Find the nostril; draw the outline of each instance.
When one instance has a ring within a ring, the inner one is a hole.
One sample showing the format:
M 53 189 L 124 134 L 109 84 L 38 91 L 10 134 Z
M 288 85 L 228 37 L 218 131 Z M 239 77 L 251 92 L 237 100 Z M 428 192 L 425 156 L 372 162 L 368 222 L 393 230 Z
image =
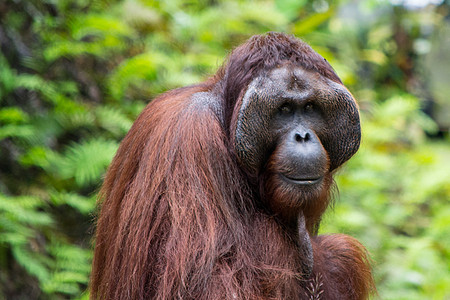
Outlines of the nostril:
M 295 137 L 296 142 L 305 142 L 310 140 L 310 133 L 306 132 L 302 134 L 300 133 L 295 133 L 294 139 Z
M 307 141 L 310 139 L 310 134 L 307 132 L 305 135 L 304 140 Z

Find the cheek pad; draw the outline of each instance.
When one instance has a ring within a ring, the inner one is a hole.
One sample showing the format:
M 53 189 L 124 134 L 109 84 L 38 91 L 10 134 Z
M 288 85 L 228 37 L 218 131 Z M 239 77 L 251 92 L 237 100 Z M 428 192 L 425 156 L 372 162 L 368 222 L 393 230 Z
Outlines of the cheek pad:
M 327 126 L 326 134 L 320 138 L 330 158 L 330 169 L 331 171 L 337 168 L 345 162 L 355 154 L 359 147 L 361 138 L 361 131 L 358 107 L 354 99 L 348 91 L 343 86 L 333 83 L 335 87 L 333 91 L 321 96 L 324 102 L 326 109 L 326 120 Z
M 270 122 L 272 118 L 271 114 L 276 106 L 277 92 L 269 78 L 265 77 L 259 77 L 252 81 L 243 97 L 242 105 L 239 111 L 235 134 L 235 143 L 234 145 L 237 156 L 241 165 L 248 171 L 253 174 L 257 174 L 262 167 L 264 157 L 272 140 L 272 136 L 270 132 Z
M 239 109 L 234 140 L 234 146 L 240 165 L 252 174 L 257 175 L 263 166 L 265 157 L 273 140 L 273 135 L 270 130 L 273 112 L 277 109 L 279 104 L 277 100 L 282 98 L 286 90 L 285 81 L 279 79 L 285 75 L 281 70 L 277 76 L 261 76 L 256 78 L 250 83 L 246 92 L 243 97 L 241 108 Z M 323 108 L 326 129 L 319 137 L 330 158 L 330 170 L 334 170 L 350 158 L 359 148 L 361 133 L 358 108 L 354 99 L 344 86 L 327 79 L 327 82 L 316 82 L 317 98 Z

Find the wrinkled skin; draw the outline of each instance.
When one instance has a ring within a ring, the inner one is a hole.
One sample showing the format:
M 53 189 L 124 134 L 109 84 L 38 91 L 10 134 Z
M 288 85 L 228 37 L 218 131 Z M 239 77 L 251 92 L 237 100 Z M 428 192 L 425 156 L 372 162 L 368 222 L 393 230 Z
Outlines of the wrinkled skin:
M 305 224 L 305 214 L 310 214 L 309 210 L 315 210 L 323 204 L 318 200 L 326 197 L 332 182 L 332 171 L 351 157 L 358 149 L 360 142 L 360 126 L 358 110 L 355 100 L 345 87 L 318 74 L 290 64 L 285 64 L 257 77 L 252 81 L 243 97 L 235 131 L 235 149 L 241 165 L 253 176 L 265 175 L 265 193 L 269 207 L 287 226 L 297 233 L 299 247 L 309 259 L 305 261 L 304 273 L 310 273 L 313 265 L 311 244 L 307 228 L 312 234 L 314 224 Z
M 236 152 L 242 165 L 253 175 L 268 171 L 266 163 L 273 154 L 270 173 L 280 184 L 279 189 L 289 190 L 297 195 L 295 202 L 282 204 L 270 203 L 273 208 L 284 215 L 289 214 L 295 216 L 300 208 L 308 205 L 308 200 L 313 199 L 313 194 L 320 192 L 331 178 L 331 172 L 347 160 L 357 151 L 360 141 L 360 124 L 356 102 L 345 87 L 314 72 L 304 70 L 300 67 L 287 64 L 254 79 L 249 86 L 243 98 L 236 129 L 235 138 Z

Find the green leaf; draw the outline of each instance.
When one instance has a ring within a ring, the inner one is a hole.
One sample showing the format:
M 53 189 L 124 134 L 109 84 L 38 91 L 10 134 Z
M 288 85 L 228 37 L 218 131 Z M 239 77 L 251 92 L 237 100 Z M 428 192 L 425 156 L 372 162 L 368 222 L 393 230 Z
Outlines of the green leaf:
M 62 156 L 59 156 L 52 159 L 52 168 L 64 178 L 74 178 L 78 186 L 85 186 L 100 181 L 100 177 L 104 172 L 111 161 L 118 147 L 117 142 L 110 140 L 94 139 L 77 144 L 74 144 L 67 149 Z
M 150 85 L 150 81 L 157 79 L 157 69 L 159 64 L 163 64 L 165 60 L 163 56 L 153 53 L 144 53 L 123 61 L 111 76 L 110 79 L 110 88 L 111 94 L 115 99 L 120 100 L 129 88 L 140 88 L 141 85 L 145 84 Z
M 7 138 L 13 137 L 20 138 L 27 138 L 31 137 L 34 133 L 34 129 L 32 126 L 28 125 L 21 125 L 7 124 L 9 125 L 1 126 L 0 129 L 0 140 Z
M 13 247 L 12 252 L 14 257 L 20 265 L 26 269 L 29 273 L 37 277 L 41 281 L 47 281 L 49 278 L 49 273 L 47 269 L 40 259 L 39 254 L 30 252 L 21 247 Z
M 24 122 L 28 120 L 28 116 L 23 110 L 18 107 L 7 107 L 5 108 L 1 108 L 0 111 L 0 123 L 11 123 L 15 124 Z
M 277 9 L 285 15 L 288 19 L 292 19 L 296 17 L 299 13 L 301 8 L 307 3 L 307 0 L 275 0 L 275 4 Z
M 315 30 L 321 25 L 330 19 L 330 17 L 334 15 L 334 10 L 335 9 L 331 8 L 326 11 L 327 12 L 313 14 L 306 18 L 301 20 L 296 23 L 295 24 L 292 30 L 293 33 L 298 36 L 303 36 Z
M 95 209 L 96 203 L 96 196 L 90 197 L 86 197 L 79 195 L 75 193 L 63 192 L 55 192 L 50 193 L 51 197 L 51 201 L 56 205 L 68 205 L 76 209 L 82 213 L 87 214 L 91 213 Z
M 131 128 L 132 122 L 130 119 L 117 108 L 105 106 L 102 107 L 98 108 L 95 112 L 98 124 L 109 131 L 118 136 L 124 135 Z

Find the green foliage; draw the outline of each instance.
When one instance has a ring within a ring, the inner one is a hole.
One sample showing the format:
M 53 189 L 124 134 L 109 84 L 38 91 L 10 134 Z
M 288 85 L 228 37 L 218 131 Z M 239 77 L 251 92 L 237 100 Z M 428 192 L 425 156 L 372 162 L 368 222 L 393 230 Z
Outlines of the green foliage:
M 202 81 L 220 65 L 229 51 L 251 35 L 273 30 L 292 33 L 302 38 L 329 61 L 360 103 L 363 129 L 363 141 L 360 151 L 338 174 L 337 181 L 340 191 L 334 209 L 325 216 L 321 232 L 342 232 L 354 235 L 364 243 L 372 254 L 379 295 L 384 299 L 444 299 L 450 297 L 450 234 L 449 141 L 444 128 L 424 113 L 424 99 L 447 93 L 428 89 L 427 73 L 418 67 L 428 61 L 436 61 L 434 57 L 424 59 L 428 43 L 440 37 L 430 38 L 445 22 L 447 4 L 409 11 L 400 5 L 394 6 L 385 1 L 353 2 L 320 0 L 284 1 L 272 0 L 252 1 L 232 0 L 204 1 L 84 0 L 68 1 L 8 0 L 0 6 L 0 165 L 0 299 L 88 299 L 87 286 L 92 255 L 91 242 L 96 195 L 104 173 L 122 139 L 145 104 L 158 94 L 170 89 Z M 434 140 L 428 137 L 443 133 L 443 137 Z
M 54 264 L 51 276 L 42 286 L 44 292 L 50 294 L 57 293 L 71 295 L 78 295 L 80 291 L 80 285 L 86 283 L 86 278 L 90 272 L 91 252 L 76 246 L 65 243 L 55 243 L 48 248 L 48 251 L 53 258 Z
M 74 144 L 60 155 L 53 155 L 50 161 L 50 167 L 53 171 L 52 173 L 63 179 L 73 178 L 78 186 L 82 187 L 97 182 L 112 159 L 117 149 L 117 143 L 113 141 L 106 141 L 99 139 L 94 139 L 89 141 Z

